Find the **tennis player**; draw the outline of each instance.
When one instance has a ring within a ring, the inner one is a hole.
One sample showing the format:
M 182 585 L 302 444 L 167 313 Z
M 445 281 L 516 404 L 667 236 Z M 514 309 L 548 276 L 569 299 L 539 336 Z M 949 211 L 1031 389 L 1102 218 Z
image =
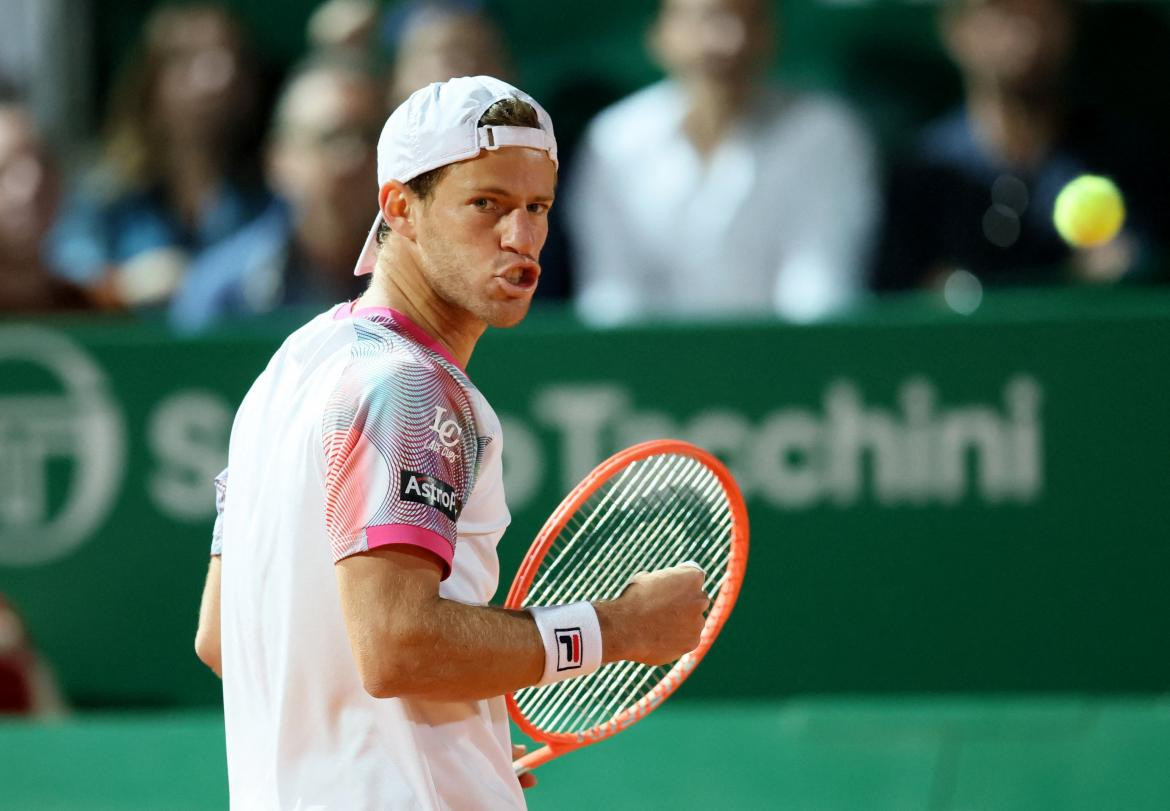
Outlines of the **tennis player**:
M 540 272 L 539 260 L 557 180 L 557 150 L 550 118 L 534 99 L 497 79 L 474 76 L 431 85 L 413 94 L 388 118 L 378 143 L 378 212 L 355 273 L 373 275 L 366 295 L 323 312 L 288 338 L 247 393 L 232 427 L 228 470 L 216 481 L 218 514 L 196 641 L 198 656 L 223 677 L 229 786 L 234 809 L 516 809 L 526 805 L 514 769 L 503 692 L 588 673 L 618 658 L 661 665 L 696 647 L 708 603 L 698 570 L 683 566 L 638 576 L 617 600 L 510 611 L 488 606 L 500 576 L 496 548 L 510 520 L 502 486 L 500 422 L 464 370 L 485 327 L 511 327 L 526 315 Z

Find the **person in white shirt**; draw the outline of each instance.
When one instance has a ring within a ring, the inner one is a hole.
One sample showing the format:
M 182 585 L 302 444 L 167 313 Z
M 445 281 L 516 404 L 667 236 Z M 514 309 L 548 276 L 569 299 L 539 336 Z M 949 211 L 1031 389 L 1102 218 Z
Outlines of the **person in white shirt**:
M 513 809 L 525 806 L 513 765 L 503 693 L 590 672 L 609 660 L 667 663 L 697 646 L 707 604 L 701 573 L 685 565 L 638 576 L 617 600 L 519 611 L 489 607 L 499 576 L 496 548 L 510 519 L 503 494 L 500 421 L 463 370 L 486 326 L 511 327 L 525 316 L 540 273 L 539 258 L 556 184 L 557 156 L 551 121 L 534 99 L 495 78 L 465 77 L 419 89 L 390 116 L 378 142 L 378 214 L 355 272 L 374 274 L 366 294 L 320 315 L 289 337 L 245 396 L 232 428 L 228 470 L 217 479 L 217 517 L 195 651 L 223 680 L 229 785 L 232 809 Z M 569 617 L 584 630 L 580 668 L 558 674 L 553 627 Z
M 844 106 L 825 97 L 786 92 L 766 82 L 762 76 L 772 56 L 775 24 L 767 0 L 663 0 L 649 43 L 669 77 L 600 112 L 584 135 L 566 194 L 566 221 L 575 251 L 576 309 L 588 323 L 609 325 L 649 316 L 719 317 L 775 314 L 791 320 L 811 320 L 844 308 L 863 291 L 866 255 L 875 221 L 877 196 L 872 147 L 867 134 Z

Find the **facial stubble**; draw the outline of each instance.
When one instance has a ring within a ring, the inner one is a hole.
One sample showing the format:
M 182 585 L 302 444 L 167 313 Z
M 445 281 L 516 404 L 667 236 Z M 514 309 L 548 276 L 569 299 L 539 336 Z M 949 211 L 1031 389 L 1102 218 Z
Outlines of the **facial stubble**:
M 420 257 L 423 275 L 437 297 L 448 305 L 491 327 L 504 328 L 515 326 L 523 320 L 529 309 L 532 298 L 499 300 L 491 299 L 487 289 L 492 277 L 481 278 L 474 268 L 469 268 L 448 240 L 435 233 L 435 228 L 428 223 L 420 228 L 428 250 Z

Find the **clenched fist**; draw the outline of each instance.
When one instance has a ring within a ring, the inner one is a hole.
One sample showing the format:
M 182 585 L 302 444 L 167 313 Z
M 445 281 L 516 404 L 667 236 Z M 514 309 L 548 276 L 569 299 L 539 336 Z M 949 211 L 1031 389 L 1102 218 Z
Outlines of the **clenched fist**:
M 649 665 L 659 665 L 672 662 L 698 646 L 710 601 L 702 589 L 704 574 L 697 566 L 688 563 L 652 572 L 642 572 L 635 576 L 616 600 L 595 603 L 602 632 L 604 661 L 630 660 Z

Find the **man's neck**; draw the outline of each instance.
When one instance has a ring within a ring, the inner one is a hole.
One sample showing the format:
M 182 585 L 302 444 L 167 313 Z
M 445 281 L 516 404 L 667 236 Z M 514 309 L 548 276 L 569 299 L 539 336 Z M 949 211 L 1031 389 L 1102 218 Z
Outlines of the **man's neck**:
M 749 101 L 751 87 L 745 83 L 737 83 L 696 80 L 685 85 L 688 102 L 688 110 L 683 122 L 683 130 L 700 155 L 707 156 L 715 149 L 742 115 Z
M 440 299 L 422 279 L 421 273 L 391 272 L 392 261 L 384 251 L 368 290 L 357 302 L 356 308 L 375 307 L 387 307 L 402 313 L 447 350 L 462 369 L 466 369 L 476 343 L 486 329 L 486 325 L 472 317 L 464 311 Z
M 1016 167 L 1031 168 L 1046 159 L 1057 136 L 1060 118 L 1060 106 L 1055 93 L 1024 93 L 989 85 L 969 87 L 967 98 L 968 114 L 978 139 L 987 151 L 1000 162 Z

